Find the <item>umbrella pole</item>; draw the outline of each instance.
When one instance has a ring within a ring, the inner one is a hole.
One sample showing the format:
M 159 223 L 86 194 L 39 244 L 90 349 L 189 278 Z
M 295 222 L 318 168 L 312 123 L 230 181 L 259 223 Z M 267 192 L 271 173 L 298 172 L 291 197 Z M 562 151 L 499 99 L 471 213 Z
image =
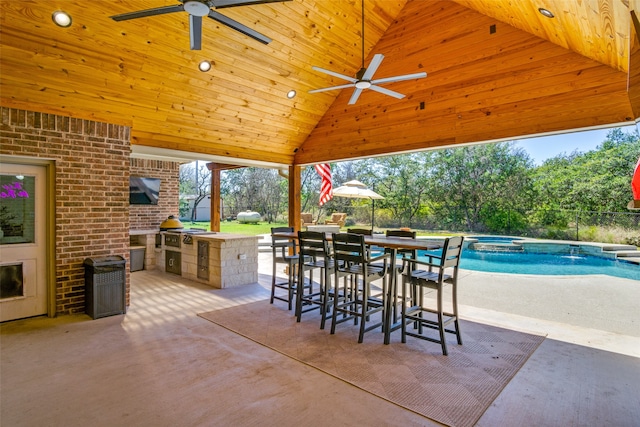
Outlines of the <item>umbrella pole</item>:
M 374 230 L 374 225 L 375 207 L 375 200 L 373 199 L 371 199 L 372 203 L 372 211 L 371 222 L 372 222 L 371 227 L 372 235 Z

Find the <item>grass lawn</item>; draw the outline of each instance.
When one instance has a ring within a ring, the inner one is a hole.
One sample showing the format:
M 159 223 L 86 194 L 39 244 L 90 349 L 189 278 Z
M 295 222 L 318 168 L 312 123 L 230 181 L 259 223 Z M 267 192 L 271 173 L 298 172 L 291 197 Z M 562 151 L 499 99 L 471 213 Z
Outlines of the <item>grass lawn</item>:
M 270 223 L 262 221 L 256 224 L 252 223 L 240 223 L 236 221 L 224 221 L 220 223 L 221 233 L 229 233 L 249 235 L 270 234 L 272 227 L 287 227 L 288 223 Z M 210 222 L 196 222 L 182 221 L 183 225 L 185 229 L 194 228 L 203 228 L 210 231 Z M 439 235 L 446 236 L 458 233 L 450 233 L 445 231 L 421 230 L 416 230 L 418 235 L 431 235 L 429 236 Z M 376 229 L 376 231 L 384 232 L 384 229 Z M 345 227 L 340 230 L 346 232 L 347 227 Z M 362 228 L 368 228 L 371 226 L 363 225 Z M 357 228 L 356 226 L 352 226 L 352 228 Z
M 249 235 L 270 234 L 272 227 L 285 227 L 289 224 L 283 223 L 275 223 L 261 222 L 256 224 L 252 223 L 240 223 L 236 221 L 223 221 L 220 225 L 220 231 L 223 233 L 228 233 Z M 183 221 L 183 225 L 185 229 L 192 228 L 205 228 L 206 230 L 210 230 L 210 222 L 195 222 Z

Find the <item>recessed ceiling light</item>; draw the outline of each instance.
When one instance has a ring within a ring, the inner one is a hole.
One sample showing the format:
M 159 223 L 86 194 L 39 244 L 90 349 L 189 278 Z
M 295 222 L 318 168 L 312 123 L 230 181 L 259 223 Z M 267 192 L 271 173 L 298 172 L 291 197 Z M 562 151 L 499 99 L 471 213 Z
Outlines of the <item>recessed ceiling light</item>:
M 210 70 L 212 66 L 210 61 L 209 61 L 204 60 L 200 62 L 198 66 L 199 70 L 203 72 L 206 72 Z
M 61 11 L 55 11 L 52 15 L 52 19 L 55 24 L 61 27 L 65 28 L 70 26 L 72 22 L 72 18 L 71 17 L 68 13 Z
M 554 18 L 555 15 L 550 11 L 548 9 L 542 8 L 538 8 L 539 13 L 548 18 Z
M 297 92 L 294 90 L 290 90 L 287 94 L 287 98 L 290 99 L 294 98 L 296 96 Z

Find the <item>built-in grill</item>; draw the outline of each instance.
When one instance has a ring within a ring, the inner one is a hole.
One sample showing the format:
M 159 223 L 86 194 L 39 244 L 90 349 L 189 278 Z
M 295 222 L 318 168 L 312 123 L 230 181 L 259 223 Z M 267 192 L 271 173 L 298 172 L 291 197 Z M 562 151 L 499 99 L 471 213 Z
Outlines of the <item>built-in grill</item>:
M 178 231 L 175 232 L 171 231 L 167 231 L 164 236 L 165 240 L 165 246 L 174 247 L 180 248 L 181 237 L 181 233 Z

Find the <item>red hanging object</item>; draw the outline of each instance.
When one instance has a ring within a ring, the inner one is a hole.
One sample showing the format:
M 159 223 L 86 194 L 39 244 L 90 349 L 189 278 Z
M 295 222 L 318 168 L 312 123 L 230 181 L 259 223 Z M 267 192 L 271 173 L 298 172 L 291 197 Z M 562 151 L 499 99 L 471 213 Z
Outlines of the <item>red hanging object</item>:
M 639 158 L 635 168 L 634 173 L 631 184 L 633 196 L 634 201 L 635 200 L 640 200 L 640 158 Z
M 639 158 L 634 170 L 634 172 L 631 183 L 633 199 L 628 203 L 627 208 L 633 210 L 640 210 L 640 158 Z
M 319 202 L 320 207 L 327 202 L 332 199 L 332 184 L 331 169 L 328 163 L 322 164 L 316 164 L 315 168 L 317 172 L 322 178 L 321 188 Z

